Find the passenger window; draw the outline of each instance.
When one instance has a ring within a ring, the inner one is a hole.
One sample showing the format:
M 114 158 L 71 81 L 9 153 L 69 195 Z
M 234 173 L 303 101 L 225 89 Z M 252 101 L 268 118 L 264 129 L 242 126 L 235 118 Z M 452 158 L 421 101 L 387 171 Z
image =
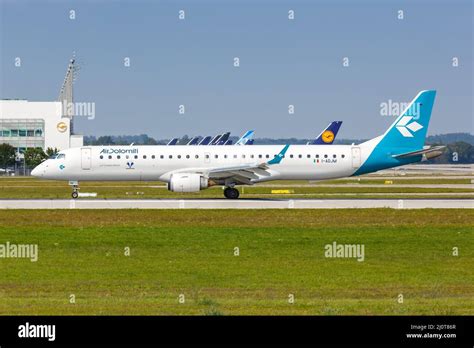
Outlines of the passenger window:
M 326 154 L 325 153 L 324 158 L 328 158 L 328 155 Z
M 298 158 L 302 158 L 302 155 L 300 154 L 299 153 Z
M 209 155 L 206 154 L 205 157 L 207 159 L 209 159 Z
M 268 154 L 264 157 L 269 158 L 270 156 Z
M 259 154 L 259 158 L 262 158 L 262 154 Z
M 216 160 L 217 158 L 218 160 L 218 155 L 217 154 L 214 156 Z
M 224 158 L 227 159 L 227 155 L 224 155 Z
M 129 155 L 126 155 L 126 159 L 129 159 Z
M 143 155 L 143 159 L 146 159 L 148 157 L 145 155 Z
M 103 155 L 100 155 L 100 159 L 103 159 Z
M 134 159 L 138 159 L 138 155 L 136 155 L 135 154 Z
M 151 158 L 154 159 L 155 159 L 155 155 L 152 155 Z
M 247 157 L 245 156 L 247 155 L 243 154 L 242 157 L 244 159 Z
M 316 158 L 319 158 L 319 154 L 316 154 Z
M 160 159 L 164 159 L 164 155 L 160 155 Z
M 199 157 L 199 155 L 195 155 L 195 158 L 198 159 Z
M 112 156 L 110 155 L 109 154 L 108 159 L 112 159 Z
M 333 154 L 333 158 L 336 158 L 337 157 L 336 154 Z
M 169 159 L 172 159 L 174 157 L 171 155 L 169 155 Z
M 290 154 L 290 158 L 293 158 L 294 157 L 293 154 Z
M 122 157 L 119 155 L 117 155 L 117 159 L 120 159 Z
M 180 159 L 181 159 L 181 155 L 178 155 L 177 158 Z
M 343 158 L 345 158 L 345 155 L 343 154 L 340 156 Z
M 233 157 L 236 159 L 237 157 L 236 153 Z
M 190 157 L 190 155 L 186 155 L 186 158 L 189 159 Z
M 253 153 L 252 155 L 251 153 L 250 158 L 252 158 L 253 160 L 254 156 Z

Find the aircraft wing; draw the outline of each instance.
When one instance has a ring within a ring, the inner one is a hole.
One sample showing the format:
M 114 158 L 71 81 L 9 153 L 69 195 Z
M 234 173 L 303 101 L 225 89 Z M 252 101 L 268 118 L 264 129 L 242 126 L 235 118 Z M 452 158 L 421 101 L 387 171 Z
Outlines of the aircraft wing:
M 174 173 L 178 172 L 187 173 L 197 173 L 205 175 L 210 179 L 221 180 L 229 180 L 239 184 L 252 184 L 252 179 L 258 179 L 263 176 L 271 176 L 272 174 L 268 169 L 273 165 L 280 163 L 290 145 L 285 145 L 283 149 L 272 159 L 267 162 L 246 164 L 229 166 L 224 167 L 184 169 L 182 170 L 172 172 Z
M 262 176 L 271 176 L 271 174 L 268 170 L 271 166 L 280 163 L 289 147 L 289 145 L 285 145 L 283 149 L 274 158 L 267 162 L 250 164 L 246 164 L 238 166 L 233 166 L 217 168 L 209 168 L 206 174 L 207 174 L 210 179 L 235 179 L 238 183 L 245 184 L 251 184 L 251 179 L 258 179 Z
M 236 183 L 243 184 L 252 184 L 251 179 L 258 179 L 262 176 L 271 176 L 271 173 L 267 171 L 268 167 L 265 162 L 260 164 L 248 165 L 229 167 L 217 168 L 211 169 L 206 173 L 209 179 L 233 179 Z

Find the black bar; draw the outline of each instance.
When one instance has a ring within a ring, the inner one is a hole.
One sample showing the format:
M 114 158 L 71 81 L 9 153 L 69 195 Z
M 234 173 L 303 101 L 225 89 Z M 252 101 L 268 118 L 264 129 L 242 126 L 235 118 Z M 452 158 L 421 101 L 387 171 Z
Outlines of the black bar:
M 2 348 L 19 345 L 92 344 L 164 344 L 227 344 L 231 343 L 244 344 L 250 343 L 259 344 L 316 344 L 343 345 L 376 344 L 423 346 L 443 345 L 448 346 L 472 346 L 474 339 L 474 321 L 472 316 L 461 317 L 457 316 L 444 317 L 434 316 L 384 316 L 370 317 L 344 316 L 325 317 L 321 316 L 303 317 L 271 317 L 209 316 L 179 317 L 97 316 L 67 317 L 49 316 L 1 316 L 0 321 L 0 344 Z M 19 337 L 20 325 L 39 325 L 55 325 L 55 340 L 50 342 L 47 337 L 40 338 Z M 455 337 L 434 338 L 433 334 L 447 334 Z M 420 334 L 426 336 L 419 338 L 409 338 L 406 334 Z

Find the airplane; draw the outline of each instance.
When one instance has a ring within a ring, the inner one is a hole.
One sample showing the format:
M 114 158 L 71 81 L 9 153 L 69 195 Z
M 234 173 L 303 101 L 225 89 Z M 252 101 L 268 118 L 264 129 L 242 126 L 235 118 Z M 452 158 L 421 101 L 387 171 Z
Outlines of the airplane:
M 211 140 L 211 136 L 207 136 L 203 138 L 198 144 L 199 145 L 208 145 Z
M 222 134 L 219 138 L 214 145 L 224 145 L 227 140 L 228 140 L 231 133 L 229 132 L 225 132 L 227 133 Z
M 214 136 L 208 144 L 209 145 L 216 145 L 216 144 L 218 140 L 222 135 L 223 134 L 216 134 L 218 135 Z
M 342 125 L 342 121 L 332 121 L 312 142 L 308 142 L 307 145 L 319 145 L 332 144 L 334 141 L 341 125 Z
M 236 145 L 246 145 L 251 139 L 254 133 L 254 131 L 252 130 L 250 130 L 248 131 L 242 135 L 240 139 L 234 144 Z
M 176 144 L 178 143 L 179 139 L 178 138 L 174 138 L 170 140 L 167 144 L 167 146 L 177 145 Z
M 199 141 L 199 137 L 193 137 L 193 139 L 192 137 L 186 145 L 197 145 Z
M 169 190 L 175 192 L 196 192 L 215 185 L 225 186 L 224 196 L 229 199 L 235 199 L 239 197 L 238 185 L 246 185 L 275 180 L 323 180 L 350 177 L 417 162 L 436 157 L 442 154 L 443 146 L 424 146 L 425 139 L 436 94 L 434 90 L 420 91 L 410 104 L 383 134 L 357 145 L 289 145 L 217 146 L 167 146 L 155 145 L 133 146 L 86 146 L 62 150 L 54 158 L 48 159 L 36 167 L 31 174 L 39 178 L 58 180 L 68 180 L 73 189 L 72 198 L 78 198 L 78 181 L 102 181 L 125 180 L 162 181 L 167 182 Z

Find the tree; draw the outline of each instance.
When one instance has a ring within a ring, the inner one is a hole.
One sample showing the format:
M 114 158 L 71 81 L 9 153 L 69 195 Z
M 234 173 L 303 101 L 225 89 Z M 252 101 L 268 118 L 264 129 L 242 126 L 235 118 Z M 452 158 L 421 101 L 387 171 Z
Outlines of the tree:
M 5 173 L 7 171 L 6 170 L 9 165 L 13 165 L 15 163 L 15 159 L 16 151 L 14 147 L 8 144 L 4 143 L 0 145 L 0 167 L 5 169 Z
M 185 135 L 179 140 L 178 144 L 182 145 L 186 145 L 190 140 L 189 136 L 187 134 Z
M 29 148 L 24 152 L 25 162 L 29 167 L 35 167 L 45 160 L 48 156 L 42 149 L 43 148 Z
M 155 145 L 159 144 L 157 142 L 154 138 L 148 137 L 147 137 L 144 143 L 144 145 Z
M 468 143 L 464 142 L 457 142 L 453 143 L 447 144 L 447 148 L 443 151 L 442 155 L 431 160 L 428 162 L 431 163 L 444 164 L 451 163 L 455 164 L 472 163 L 474 162 L 474 146 Z M 440 144 L 434 144 L 435 146 Z
M 115 143 L 112 138 L 111 136 L 100 136 L 97 140 L 95 145 L 115 145 Z
M 46 151 L 46 155 L 49 157 L 50 157 L 57 154 L 59 151 L 59 149 L 55 148 L 54 149 L 50 147 L 48 147 Z

